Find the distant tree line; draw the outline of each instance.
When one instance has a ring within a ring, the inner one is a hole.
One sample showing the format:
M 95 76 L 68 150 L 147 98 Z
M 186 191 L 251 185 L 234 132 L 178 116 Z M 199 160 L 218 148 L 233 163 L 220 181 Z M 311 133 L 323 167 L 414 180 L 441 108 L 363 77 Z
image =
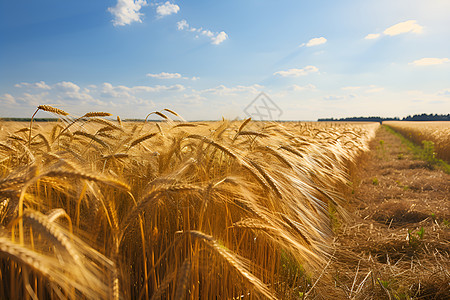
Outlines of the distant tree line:
M 320 122 L 338 122 L 342 121 L 349 122 L 372 122 L 395 121 L 450 121 L 450 114 L 428 114 L 422 113 L 424 114 L 418 114 L 411 116 L 410 115 L 401 119 L 398 117 L 391 118 L 373 117 L 375 116 L 367 117 L 360 117 L 334 118 L 322 118 L 317 120 Z
M 24 122 L 30 122 L 31 120 L 31 118 L 18 118 L 10 117 L 6 117 L 4 118 L 0 118 L 0 121 L 7 121 Z M 37 122 L 55 122 L 59 120 L 56 118 L 36 118 L 32 121 Z
M 450 121 L 450 114 L 444 115 L 443 113 L 442 115 L 436 114 L 424 114 L 426 113 L 423 114 L 411 116 L 408 116 L 402 119 L 402 120 L 407 121 Z

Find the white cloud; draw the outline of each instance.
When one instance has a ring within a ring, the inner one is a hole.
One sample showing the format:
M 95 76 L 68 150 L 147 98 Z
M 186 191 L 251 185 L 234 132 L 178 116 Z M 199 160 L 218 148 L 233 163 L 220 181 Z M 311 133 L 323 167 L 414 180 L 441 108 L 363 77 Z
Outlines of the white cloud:
M 217 45 L 218 45 L 225 41 L 228 37 L 228 35 L 223 31 L 222 31 L 216 35 L 211 37 L 212 44 Z
M 319 71 L 319 69 L 317 67 L 313 66 L 306 66 L 305 68 L 299 69 L 293 68 L 286 71 L 278 71 L 273 74 L 275 75 L 279 75 L 283 77 L 293 77 L 304 76 L 310 73 L 314 73 Z
M 369 34 L 363 39 L 376 39 L 380 37 L 381 35 L 377 33 L 375 34 Z
M 220 85 L 214 88 L 206 89 L 198 91 L 201 94 L 205 93 L 209 93 L 217 95 L 234 95 L 238 93 L 248 93 L 255 94 L 260 93 L 263 88 L 264 87 L 258 84 L 252 84 L 254 85 L 246 86 L 238 85 L 234 87 L 227 87 L 224 85 Z
M 423 32 L 423 26 L 419 25 L 416 20 L 409 20 L 407 21 L 398 23 L 384 30 L 383 33 L 384 35 L 393 36 L 406 33 L 414 33 L 419 34 Z M 372 33 L 367 35 L 366 35 L 364 39 L 370 40 L 371 39 L 376 39 L 380 37 L 382 35 L 379 33 Z
M 121 85 L 115 86 L 109 83 L 105 83 L 102 85 L 101 92 L 102 96 L 105 96 L 115 98 L 134 98 L 136 93 L 154 93 L 168 91 L 172 91 L 176 92 L 185 90 L 184 86 L 179 84 L 168 86 L 163 85 L 149 86 L 139 86 L 129 87 Z
M 143 14 L 139 12 L 141 8 L 147 5 L 146 0 L 118 0 L 115 7 L 109 7 L 108 10 L 114 17 L 113 22 L 113 26 L 122 26 L 130 24 L 133 22 L 142 22 L 141 18 Z
M 102 86 L 100 90 L 102 96 L 110 97 L 115 98 L 119 98 L 124 97 L 122 98 L 127 98 L 131 97 L 130 91 L 131 92 L 130 88 L 129 88 L 125 86 L 118 86 L 114 87 L 112 84 L 105 82 Z
M 319 45 L 323 44 L 327 42 L 327 39 L 323 37 L 318 37 L 320 38 L 314 38 L 310 40 L 306 43 L 306 47 L 310 47 Z
M 436 93 L 440 96 L 445 96 L 450 97 L 450 87 L 449 89 L 444 89 L 437 92 L 439 93 Z
M 19 97 L 16 97 L 16 100 L 18 100 L 22 102 L 32 106 L 36 106 L 40 105 L 44 103 L 48 103 L 48 98 L 49 92 L 41 92 L 43 93 L 35 94 L 27 93 L 23 93 L 23 95 Z
M 183 97 L 183 99 L 176 101 L 181 105 L 199 105 L 203 103 L 203 102 L 207 100 L 207 98 L 202 96 L 198 94 L 184 94 Z
M 407 21 L 398 23 L 386 29 L 383 33 L 390 36 L 393 36 L 405 33 L 410 33 L 408 32 L 417 33 L 421 33 L 423 32 L 423 28 L 421 25 L 417 24 L 417 20 L 409 20 Z
M 207 37 L 210 39 L 212 44 L 217 45 L 221 44 L 223 42 L 227 39 L 228 39 L 228 35 L 223 31 L 219 33 L 210 31 L 211 30 L 204 29 L 201 27 L 199 28 L 191 27 L 186 20 L 182 20 L 178 22 L 177 23 L 177 29 L 181 31 L 184 30 L 190 32 L 194 32 Z
M 171 2 L 167 1 L 163 4 L 159 4 L 156 9 L 156 12 L 159 17 L 162 17 L 178 13 L 178 12 L 180 9 L 178 5 L 170 3 Z
M 176 84 L 176 85 L 167 86 L 163 85 L 157 85 L 153 87 L 147 86 L 137 86 L 130 88 L 129 88 L 131 92 L 135 93 L 140 92 L 154 92 L 173 91 L 181 91 L 185 90 L 185 87 L 184 86 L 180 84 Z
M 295 84 L 291 86 L 290 85 L 289 89 L 295 91 L 300 91 L 311 90 L 315 90 L 316 88 L 316 86 L 312 84 L 308 84 L 304 86 L 300 86 Z
M 182 19 L 184 20 L 182 20 L 178 22 L 177 23 L 177 29 L 180 30 L 188 29 L 189 27 L 189 25 L 186 20 Z
M 13 96 L 10 94 L 6 93 L 1 96 L 0 97 L 0 103 L 7 105 L 16 104 L 16 100 L 15 100 L 14 96 Z
M 77 85 L 71 82 L 62 81 L 54 85 L 56 88 L 58 90 L 66 92 L 78 92 L 80 89 L 81 88 Z
M 202 30 L 201 33 L 202 35 L 212 38 L 214 37 L 214 33 L 209 30 Z M 194 31 L 196 31 L 195 29 Z
M 152 74 L 150 73 L 145 76 L 159 79 L 175 79 L 183 77 L 178 73 L 172 73 L 162 72 L 158 74 Z
M 40 101 L 47 102 L 46 96 L 49 95 L 55 100 L 69 100 L 86 101 L 90 101 L 94 99 L 89 95 L 89 89 L 85 89 L 80 92 L 80 87 L 72 82 L 63 81 L 50 86 L 43 81 L 33 83 L 29 83 L 23 82 L 15 85 L 15 87 L 22 88 L 31 88 L 34 90 L 44 90 L 48 92 L 38 94 L 30 92 L 31 93 L 25 93 L 22 95 L 24 96 L 17 98 L 26 103 L 31 103 L 35 104 Z
M 17 84 L 15 84 L 15 87 L 20 88 L 26 87 L 27 88 L 33 88 L 46 90 L 50 89 L 50 85 L 49 87 L 44 81 L 39 81 L 41 82 L 30 83 L 24 82 Z
M 437 65 L 449 62 L 450 61 L 449 58 L 421 58 L 423 59 L 416 60 L 408 64 L 418 66 L 424 66 Z
M 200 78 L 195 76 L 191 77 L 185 77 L 178 73 L 174 73 L 162 72 L 158 74 L 155 74 L 149 73 L 145 76 L 158 79 L 178 79 L 191 80 L 195 81 L 199 79 Z

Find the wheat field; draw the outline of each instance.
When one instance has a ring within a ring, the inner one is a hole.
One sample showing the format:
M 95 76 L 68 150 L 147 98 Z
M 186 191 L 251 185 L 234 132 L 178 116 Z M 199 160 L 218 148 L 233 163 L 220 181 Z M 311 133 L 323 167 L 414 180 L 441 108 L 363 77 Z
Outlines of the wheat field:
M 434 149 L 436 156 L 446 161 L 450 161 L 450 122 L 446 121 L 435 122 L 411 121 L 391 121 L 387 122 L 382 122 L 392 128 L 410 140 L 419 145 L 426 141 L 433 143 Z
M 332 214 L 339 214 L 345 218 L 340 190 L 348 183 L 347 170 L 368 147 L 368 143 L 374 136 L 379 123 L 352 124 L 289 122 L 284 123 L 244 121 L 186 122 L 174 112 L 167 109 L 150 114 L 148 118 L 160 118 L 161 122 L 125 122 L 108 119 L 110 113 L 90 112 L 81 117 L 74 117 L 59 109 L 44 105 L 38 107 L 37 115 L 50 113 L 61 119 L 57 123 L 0 123 L 0 298 L 59 299 L 187 299 L 293 298 L 314 293 L 314 279 L 319 277 L 330 254 L 330 242 L 332 238 Z

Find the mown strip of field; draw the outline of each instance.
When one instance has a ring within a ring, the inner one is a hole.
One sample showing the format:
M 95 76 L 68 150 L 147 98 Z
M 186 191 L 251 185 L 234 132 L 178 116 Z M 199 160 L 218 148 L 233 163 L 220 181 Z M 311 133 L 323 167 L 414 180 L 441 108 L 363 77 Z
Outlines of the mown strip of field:
M 334 280 L 333 289 L 325 279 L 322 287 L 334 291 L 323 295 L 323 299 L 330 299 L 331 295 L 336 299 L 450 299 L 450 185 L 450 175 L 431 167 L 429 163 L 418 159 L 404 142 L 403 137 L 384 126 L 378 130 L 377 135 L 371 144 L 371 151 L 358 165 L 353 171 L 354 175 L 348 196 L 349 202 L 348 209 L 352 215 L 349 222 L 341 222 L 335 227 L 336 235 L 334 246 L 335 252 L 325 273 Z

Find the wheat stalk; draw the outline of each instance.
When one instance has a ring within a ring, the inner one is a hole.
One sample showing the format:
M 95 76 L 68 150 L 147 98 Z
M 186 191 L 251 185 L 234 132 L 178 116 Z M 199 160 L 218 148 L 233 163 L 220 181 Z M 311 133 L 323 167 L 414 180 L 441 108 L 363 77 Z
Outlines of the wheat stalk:
M 206 234 L 202 232 L 191 230 L 183 233 L 188 234 L 195 238 L 202 240 L 207 245 L 225 262 L 231 267 L 247 281 L 255 290 L 255 291 L 263 296 L 267 299 L 277 299 L 273 294 L 261 280 L 250 272 L 248 269 L 249 262 L 245 262 L 244 258 L 238 256 L 223 246 L 219 245 L 219 244 L 213 237 Z

